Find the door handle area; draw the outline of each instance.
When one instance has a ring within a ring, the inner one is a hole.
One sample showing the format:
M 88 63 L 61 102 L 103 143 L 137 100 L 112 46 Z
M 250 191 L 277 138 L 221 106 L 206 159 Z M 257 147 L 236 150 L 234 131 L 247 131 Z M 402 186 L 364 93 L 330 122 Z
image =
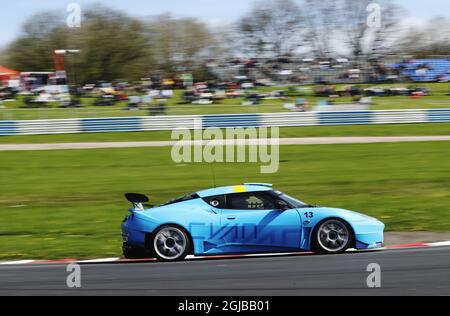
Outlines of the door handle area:
M 236 220 L 236 217 L 227 217 L 228 220 Z

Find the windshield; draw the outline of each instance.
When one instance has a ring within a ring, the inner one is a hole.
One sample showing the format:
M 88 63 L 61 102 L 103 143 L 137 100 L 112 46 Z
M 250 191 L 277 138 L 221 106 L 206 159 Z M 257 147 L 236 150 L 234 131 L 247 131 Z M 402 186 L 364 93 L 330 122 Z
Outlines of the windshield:
M 303 208 L 308 207 L 308 204 L 305 203 L 288 195 L 278 191 L 273 191 L 273 195 L 274 193 L 277 197 L 278 198 L 288 203 L 291 207 L 296 208 Z

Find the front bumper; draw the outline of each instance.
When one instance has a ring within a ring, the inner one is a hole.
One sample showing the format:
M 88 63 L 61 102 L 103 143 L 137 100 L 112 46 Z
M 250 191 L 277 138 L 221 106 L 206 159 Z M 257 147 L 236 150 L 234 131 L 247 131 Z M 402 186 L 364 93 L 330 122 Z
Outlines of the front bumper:
M 385 225 L 377 220 L 375 220 L 370 223 L 361 224 L 355 229 L 356 245 L 356 249 L 376 249 L 384 247 L 384 233 Z

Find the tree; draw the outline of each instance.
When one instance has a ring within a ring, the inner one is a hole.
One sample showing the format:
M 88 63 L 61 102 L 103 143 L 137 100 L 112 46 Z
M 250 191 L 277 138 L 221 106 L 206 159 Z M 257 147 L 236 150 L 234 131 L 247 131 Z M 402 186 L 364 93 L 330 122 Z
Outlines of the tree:
M 45 12 L 33 16 L 23 25 L 22 33 L 19 38 L 9 45 L 7 52 L 9 66 L 22 71 L 49 71 L 54 70 L 52 50 L 57 49 L 64 48 L 67 40 L 66 31 L 64 27 L 62 16 L 52 12 Z
M 148 26 L 150 37 L 150 45 L 152 49 L 156 69 L 163 71 L 167 75 L 174 75 L 183 71 L 197 72 L 201 67 L 203 61 L 211 56 L 215 46 L 215 37 L 206 25 L 196 19 L 190 18 L 177 19 L 168 14 L 164 14 L 156 17 L 151 20 Z
M 319 1 L 313 0 L 305 0 L 303 4 L 302 17 L 305 28 L 305 42 L 309 45 L 313 55 L 319 58 L 323 58 L 330 57 L 334 49 L 333 43 L 333 39 L 336 35 L 337 19 L 336 11 L 338 0 L 323 0 Z
M 136 80 L 142 78 L 155 71 L 162 71 L 166 76 L 171 76 L 183 71 L 193 72 L 201 75 L 203 61 L 217 53 L 216 39 L 205 24 L 195 19 L 186 18 L 176 19 L 167 14 L 156 17 L 147 23 L 122 13 L 100 6 L 93 6 L 84 12 L 81 27 L 71 29 L 67 27 L 63 18 L 50 12 L 44 13 L 31 17 L 24 26 L 21 36 L 8 47 L 9 66 L 22 70 L 33 71 L 54 71 L 53 50 L 58 49 L 79 49 L 81 53 L 75 56 L 67 56 L 66 60 L 69 79 L 76 71 L 77 83 L 85 83 L 103 80 L 110 81 L 117 79 Z
M 380 0 L 375 5 L 380 5 L 380 24 L 376 25 L 376 20 L 373 25 L 368 22 L 372 14 L 377 14 L 377 7 L 373 7 L 373 0 L 339 0 L 337 10 L 337 27 L 342 33 L 344 41 L 352 56 L 357 57 L 375 54 L 386 49 L 389 45 L 392 39 L 395 34 L 400 22 L 400 7 L 393 3 L 386 0 Z
M 4 48 L 0 48 L 0 65 L 5 64 L 8 60 L 9 58 L 7 54 L 8 54 L 6 49 Z
M 305 39 L 308 43 L 313 53 L 316 57 L 329 57 L 334 53 L 342 52 L 355 57 L 365 57 L 379 54 L 386 53 L 393 43 L 400 24 L 400 15 L 401 11 L 400 7 L 390 1 L 384 0 L 380 0 L 376 2 L 372 0 L 323 0 L 319 1 L 309 0 L 304 0 L 302 10 L 305 27 Z
M 80 56 L 74 57 L 76 66 L 78 70 L 77 72 L 81 82 L 91 82 L 101 80 L 111 81 L 117 79 L 137 80 L 146 75 L 152 62 L 151 53 L 146 26 L 141 21 L 118 12 L 100 7 L 86 11 L 81 28 L 72 33 L 72 42 L 71 46 L 81 50 Z
M 416 27 L 411 27 L 407 33 L 403 36 L 396 47 L 396 52 L 404 54 L 410 54 L 418 58 L 426 57 L 432 55 L 448 55 L 450 51 L 450 22 L 447 18 L 441 17 L 437 17 L 428 21 L 424 26 Z
M 266 0 L 260 0 L 251 11 L 238 22 L 237 29 L 241 51 L 253 56 L 263 56 L 273 58 L 290 55 L 302 44 L 301 37 L 301 14 L 299 6 L 293 0 L 276 0 L 272 1 Z
M 139 79 L 146 74 L 152 62 L 147 30 L 141 21 L 112 10 L 102 7 L 95 6 L 85 12 L 81 27 L 72 29 L 67 27 L 63 18 L 51 12 L 43 13 L 32 17 L 24 24 L 22 35 L 8 47 L 9 66 L 25 71 L 54 71 L 53 51 L 57 49 L 79 49 L 82 54 L 75 56 L 70 56 L 66 58 L 69 77 L 76 71 L 77 83 L 85 83 L 103 80 L 111 81 L 115 79 L 125 79 L 132 80 Z

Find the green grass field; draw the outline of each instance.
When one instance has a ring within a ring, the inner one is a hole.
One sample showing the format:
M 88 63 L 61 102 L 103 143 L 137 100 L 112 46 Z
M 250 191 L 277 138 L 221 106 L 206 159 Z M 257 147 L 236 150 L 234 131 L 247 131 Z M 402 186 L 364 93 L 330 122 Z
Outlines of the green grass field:
M 280 129 L 280 137 L 286 138 L 295 137 L 336 137 L 365 136 L 443 136 L 450 135 L 450 123 L 432 123 L 430 124 L 402 124 L 380 125 L 362 125 L 340 126 L 292 127 Z M 37 135 L 15 136 L 0 136 L 0 144 L 42 143 L 92 142 L 117 142 L 140 141 L 166 141 L 171 139 L 171 131 L 159 131 L 157 132 L 135 132 L 113 133 L 62 134 L 60 135 Z
M 86 258 L 120 256 L 121 239 L 120 232 L 121 221 L 127 212 L 128 204 L 123 197 L 124 192 L 135 191 L 150 194 L 153 203 L 159 203 L 179 195 L 210 187 L 213 183 L 210 168 L 203 164 L 175 165 L 170 158 L 170 148 L 150 148 L 146 149 L 81 150 L 38 152 L 1 152 L 0 203 L 0 259 L 45 258 Z M 218 185 L 239 184 L 245 182 L 273 182 L 277 188 L 311 203 L 350 209 L 378 217 L 386 223 L 388 231 L 450 231 L 450 147 L 447 142 L 425 143 L 418 143 L 300 146 L 282 146 L 281 151 L 281 164 L 279 172 L 274 175 L 261 175 L 257 164 L 219 164 L 215 166 Z
M 77 118 L 100 117 L 137 116 L 145 116 L 149 113 L 143 110 L 139 111 L 124 111 L 125 102 L 121 102 L 114 106 L 102 107 L 96 107 L 92 105 L 94 100 L 93 98 L 86 98 L 82 100 L 85 107 L 80 109 L 61 109 L 57 108 L 58 104 L 50 105 L 50 108 L 30 109 L 24 109 L 23 99 L 19 98 L 16 102 L 5 102 L 6 109 L 0 109 L 0 120 L 21 120 L 44 119 Z M 260 106 L 243 106 L 244 99 L 240 98 L 223 100 L 220 104 L 206 105 L 178 104 L 182 101 L 182 95 L 183 91 L 175 89 L 174 98 L 167 102 L 167 115 L 189 115 L 212 114 L 239 113 L 260 113 L 283 112 L 287 111 L 283 106 L 284 103 L 294 103 L 298 97 L 291 97 L 281 100 L 265 100 Z M 373 98 L 374 103 L 371 108 L 372 110 L 400 109 L 450 108 L 450 85 L 447 83 L 427 83 L 425 84 L 415 84 L 414 86 L 427 87 L 432 90 L 432 95 L 417 99 L 412 99 L 406 96 L 390 97 L 377 97 Z M 305 89 L 305 95 L 300 97 L 307 99 L 310 105 L 315 105 L 319 101 L 327 98 L 312 96 L 312 86 L 308 86 L 303 89 Z M 260 88 L 255 90 L 262 92 L 266 92 L 276 90 L 287 90 L 287 87 L 273 87 L 269 88 Z M 351 97 L 343 97 L 333 100 L 337 103 L 352 103 Z M 380 87 L 387 86 L 387 87 L 398 86 L 408 87 L 410 84 L 391 84 L 387 85 L 379 85 Z M 368 87 L 372 85 L 359 85 L 363 88 Z M 337 85 L 337 89 L 341 89 L 343 85 Z

